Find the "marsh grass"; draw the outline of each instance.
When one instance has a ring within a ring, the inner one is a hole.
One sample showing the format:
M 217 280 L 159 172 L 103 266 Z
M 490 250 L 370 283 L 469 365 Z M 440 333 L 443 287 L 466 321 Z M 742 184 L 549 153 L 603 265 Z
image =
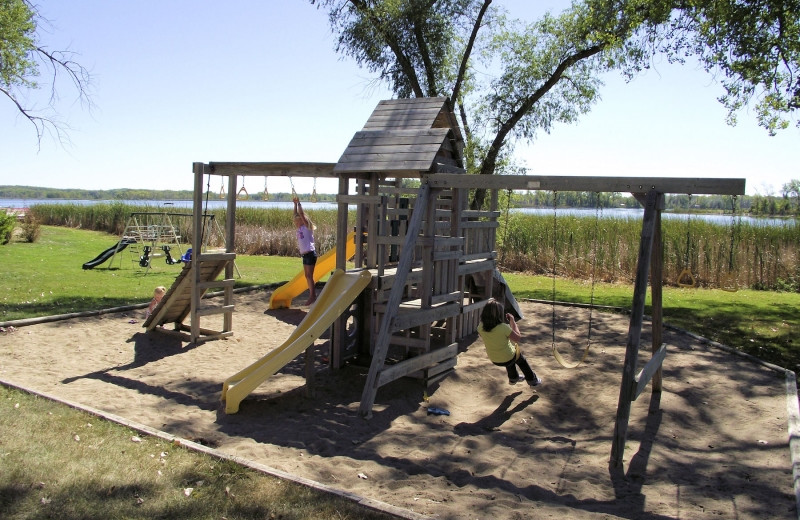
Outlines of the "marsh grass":
M 31 212 L 41 224 L 46 225 L 100 231 L 120 237 L 133 213 L 171 213 L 170 222 L 188 244 L 193 238 L 191 210 L 183 209 L 166 209 L 162 206 L 146 205 L 134 205 L 112 202 L 88 205 L 70 204 L 40 204 L 32 207 Z M 291 209 L 242 207 L 236 209 L 236 235 L 234 241 L 234 249 L 237 254 L 293 256 L 298 252 Z M 320 254 L 334 248 L 336 241 L 336 212 L 332 210 L 316 210 L 313 204 L 303 208 L 316 226 L 315 235 Z M 205 215 L 213 215 L 214 220 L 208 219 L 204 229 L 207 245 L 214 247 L 223 246 L 225 242 L 224 231 L 228 217 L 226 209 L 209 210 Z
M 714 288 L 729 286 L 758 289 L 800 291 L 800 226 L 794 219 L 781 226 L 757 226 L 749 223 L 719 224 L 694 218 L 687 222 L 675 219 L 662 219 L 664 254 L 664 284 L 677 286 L 680 272 L 689 267 L 699 287 Z M 551 216 L 510 213 L 507 226 L 502 220 L 498 233 L 498 248 L 503 270 L 553 275 L 582 280 L 591 279 L 593 271 L 598 281 L 632 283 L 635 278 L 642 221 L 630 218 L 597 218 L 582 216 L 559 216 L 556 220 Z
M 146 436 L 129 428 L 16 389 L 0 387 L 0 511 L 4 520 L 51 518 L 66 520 L 115 518 L 136 519 L 170 518 L 218 520 L 224 518 L 245 520 L 282 519 L 289 520 L 314 519 L 325 520 L 388 519 L 393 517 L 364 508 L 342 498 L 260 473 L 230 461 L 195 452 L 156 437 Z
M 664 284 L 678 285 L 678 275 L 688 266 L 699 287 L 718 288 L 727 285 L 757 289 L 800 291 L 800 227 L 796 220 L 787 220 L 783 226 L 761 226 L 732 219 L 728 225 L 690 217 L 686 220 L 662 219 L 664 251 Z M 588 279 L 594 270 L 596 278 L 608 282 L 632 282 L 635 276 L 642 221 L 637 218 L 601 217 L 569 215 L 557 217 L 512 212 L 501 215 L 498 233 L 498 257 L 504 270 L 546 274 L 553 274 L 571 278 Z M 242 207 L 236 210 L 235 250 L 238 254 L 291 256 L 297 253 L 291 211 L 286 209 Z M 120 203 L 90 205 L 58 204 L 34 206 L 31 210 L 41 224 L 103 231 L 120 236 L 131 212 L 165 211 L 155 206 L 132 206 Z M 305 208 L 317 227 L 315 234 L 320 254 L 330 250 L 336 243 L 336 211 L 327 209 L 316 210 L 312 204 Z M 174 218 L 173 223 L 187 240 L 192 240 L 191 218 Z M 225 210 L 213 210 L 219 228 L 224 229 L 227 216 Z M 211 237 L 210 245 L 223 245 L 223 237 L 218 233 Z M 356 216 L 351 212 L 349 219 L 352 225 Z

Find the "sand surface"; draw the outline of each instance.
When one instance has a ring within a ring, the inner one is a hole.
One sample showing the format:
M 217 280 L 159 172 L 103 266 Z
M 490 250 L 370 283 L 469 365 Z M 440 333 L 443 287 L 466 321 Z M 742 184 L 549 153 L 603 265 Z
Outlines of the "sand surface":
M 719 519 L 796 518 L 787 427 L 785 375 L 677 332 L 664 331 L 668 352 L 664 365 L 664 392 L 652 396 L 649 388 L 633 404 L 622 470 L 611 471 L 609 462 L 628 327 L 628 316 L 593 312 L 593 343 L 586 363 L 575 369 L 560 368 L 551 354 L 551 306 L 521 301 L 523 350 L 544 384 L 534 392 L 524 384 L 509 386 L 504 370 L 489 363 L 479 338 L 462 343 L 455 372 L 431 389 L 426 403 L 420 381 L 402 379 L 379 389 L 372 419 L 359 418 L 357 411 L 368 368 L 352 364 L 334 373 L 323 367 L 330 346 L 324 336 L 314 344 L 319 365 L 315 398 L 305 396 L 302 355 L 244 399 L 238 414 L 226 415 L 219 400 L 223 381 L 282 343 L 305 315 L 307 308 L 268 311 L 269 291 L 237 294 L 233 338 L 189 346 L 168 335 L 144 332 L 144 310 L 21 327 L 0 335 L 0 379 L 95 408 L 290 473 L 438 519 L 619 519 Z M 559 308 L 558 348 L 566 358 L 578 357 L 587 339 L 587 310 Z M 447 409 L 450 416 L 427 414 L 427 406 Z M 206 324 L 211 328 L 221 328 L 221 317 L 215 317 Z M 649 352 L 649 337 L 645 332 L 642 343 Z

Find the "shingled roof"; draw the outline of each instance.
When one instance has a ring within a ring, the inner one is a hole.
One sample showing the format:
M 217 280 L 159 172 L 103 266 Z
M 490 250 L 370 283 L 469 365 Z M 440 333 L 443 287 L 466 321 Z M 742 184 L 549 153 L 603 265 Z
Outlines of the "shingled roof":
M 361 131 L 356 133 L 334 168 L 335 173 L 352 173 L 383 172 L 397 176 L 412 176 L 441 170 L 440 164 L 457 169 L 463 168 L 463 138 L 447 97 L 417 98 L 380 101 Z

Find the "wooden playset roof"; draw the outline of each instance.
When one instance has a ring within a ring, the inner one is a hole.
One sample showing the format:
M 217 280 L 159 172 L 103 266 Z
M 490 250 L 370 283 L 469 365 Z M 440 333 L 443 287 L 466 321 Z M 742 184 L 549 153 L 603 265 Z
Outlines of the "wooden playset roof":
M 447 97 L 386 100 L 380 101 L 361 131 L 356 133 L 334 168 L 334 174 L 353 174 L 375 172 L 385 172 L 395 176 L 415 176 L 440 170 L 442 165 L 455 170 L 463 168 L 462 153 L 464 141 Z

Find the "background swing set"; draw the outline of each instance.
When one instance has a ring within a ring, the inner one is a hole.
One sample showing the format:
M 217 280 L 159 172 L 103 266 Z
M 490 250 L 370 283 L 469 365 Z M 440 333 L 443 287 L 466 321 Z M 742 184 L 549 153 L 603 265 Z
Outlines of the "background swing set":
M 661 390 L 661 366 L 667 350 L 662 343 L 662 293 L 663 255 L 661 220 L 665 193 L 744 194 L 745 179 L 716 179 L 466 175 L 462 154 L 464 142 L 449 100 L 441 97 L 381 101 L 361 131 L 357 132 L 337 163 L 194 163 L 194 226 L 201 227 L 203 180 L 207 174 L 228 177 L 225 251 L 203 253 L 196 235 L 193 259 L 164 298 L 153 313 L 147 330 L 173 321 L 192 343 L 233 335 L 233 274 L 237 180 L 251 175 L 266 178 L 272 176 L 296 176 L 338 179 L 335 271 L 312 309 L 285 343 L 224 381 L 222 395 L 227 413 L 236 413 L 242 400 L 263 381 L 301 353 L 306 352 L 306 391 L 313 395 L 314 366 L 310 348 L 323 332 L 330 329 L 330 367 L 335 370 L 354 357 L 367 359 L 369 367 L 359 407 L 359 414 L 369 418 L 379 388 L 401 377 L 416 377 L 427 387 L 447 376 L 457 364 L 458 342 L 474 336 L 481 311 L 497 285 L 495 244 L 498 225 L 498 192 L 512 190 L 630 192 L 644 207 L 628 337 L 610 463 L 621 466 L 631 405 L 651 380 L 653 393 Z M 652 282 L 652 341 L 650 358 L 639 370 L 639 351 L 648 281 Z M 488 190 L 489 209 L 472 210 L 467 207 L 471 189 Z M 350 213 L 355 207 L 354 268 L 348 271 L 348 237 L 352 231 Z M 222 331 L 200 328 L 200 318 L 223 315 Z M 225 290 L 222 302 L 200 301 L 204 292 L 213 286 Z M 181 304 L 170 305 L 171 292 Z M 189 316 L 190 326 L 181 324 Z

